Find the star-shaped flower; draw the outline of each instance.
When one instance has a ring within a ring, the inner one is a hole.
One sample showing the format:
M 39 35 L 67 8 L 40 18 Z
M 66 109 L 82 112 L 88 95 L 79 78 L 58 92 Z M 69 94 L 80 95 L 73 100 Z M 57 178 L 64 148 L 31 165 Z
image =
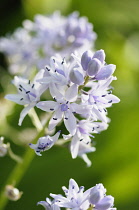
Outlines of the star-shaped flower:
M 31 81 L 24 78 L 19 77 L 15 76 L 13 82 L 13 84 L 17 87 L 18 93 L 19 94 L 9 94 L 4 97 L 7 99 L 15 102 L 18 104 L 22 105 L 26 105 L 26 106 L 22 111 L 20 115 L 19 124 L 20 125 L 21 125 L 24 118 L 32 107 L 34 107 L 36 104 L 40 99 L 41 94 L 46 90 L 46 86 L 41 84 L 36 81 L 41 78 L 42 78 L 44 74 L 44 70 L 43 69 L 38 72 L 32 83 Z
M 59 131 L 52 137 L 49 136 L 49 135 L 42 137 L 39 138 L 36 144 L 34 144 L 30 143 L 29 145 L 33 150 L 34 148 L 35 153 L 39 156 L 42 156 L 41 153 L 42 152 L 50 149 L 55 143 L 58 139 L 61 131 Z

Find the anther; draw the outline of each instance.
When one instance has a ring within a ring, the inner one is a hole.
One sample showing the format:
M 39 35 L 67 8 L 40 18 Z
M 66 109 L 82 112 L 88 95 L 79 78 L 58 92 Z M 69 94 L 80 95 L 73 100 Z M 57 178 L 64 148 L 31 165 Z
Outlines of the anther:
M 30 80 L 29 79 L 28 84 L 30 84 Z
M 34 85 L 33 83 L 32 88 L 34 88 L 35 84 Z
M 45 67 L 47 71 L 49 71 L 51 70 L 47 67 Z
M 111 100 L 109 101 L 108 102 L 108 103 L 112 103 L 112 100 Z
M 51 108 L 49 109 L 52 111 L 55 109 Z
M 20 88 L 19 89 L 22 93 L 22 89 Z
M 26 94 L 30 93 L 30 91 L 27 91 Z
M 22 100 L 23 100 L 23 98 L 19 99 Z
M 57 120 L 57 118 L 53 118 L 53 120 Z

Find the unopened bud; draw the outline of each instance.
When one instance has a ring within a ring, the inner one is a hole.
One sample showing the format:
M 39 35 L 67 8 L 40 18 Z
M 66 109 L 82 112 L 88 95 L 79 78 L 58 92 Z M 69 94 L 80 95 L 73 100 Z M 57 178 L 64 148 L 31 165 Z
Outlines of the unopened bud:
M 83 84 L 84 80 L 84 78 L 82 74 L 77 70 L 72 70 L 70 73 L 70 80 L 74 83 L 78 85 L 79 85 Z
M 105 54 L 104 50 L 101 49 L 101 50 L 96 51 L 94 55 L 93 54 L 93 58 L 97 58 L 99 60 L 101 60 L 99 61 L 103 64 L 105 60 Z
M 95 76 L 98 72 L 101 66 L 101 62 L 97 59 L 95 58 L 91 60 L 88 65 L 87 74 L 90 76 Z
M 101 200 L 101 201 L 96 204 L 95 208 L 101 210 L 106 210 L 112 207 L 113 207 L 114 203 L 114 198 L 111 196 L 107 196 L 102 199 Z
M 9 200 L 16 201 L 20 199 L 23 193 L 24 192 L 20 192 L 17 188 L 15 188 L 11 185 L 7 185 L 5 189 L 5 194 L 8 198 Z
M 84 70 L 86 71 L 88 69 L 88 65 L 91 60 L 93 56 L 92 52 L 91 51 L 88 51 L 84 52 L 81 58 L 81 64 Z
M 98 203 L 104 196 L 103 190 L 99 189 L 96 185 L 95 188 L 94 186 L 90 193 L 90 195 L 89 202 L 94 205 Z
M 3 157 L 7 154 L 8 148 L 7 144 L 5 144 L 3 143 L 4 139 L 4 137 L 0 137 L 0 157 Z
M 96 80 L 104 80 L 108 78 L 114 73 L 116 66 L 112 64 L 108 64 L 110 65 L 107 65 L 101 68 L 97 75 L 95 77 Z

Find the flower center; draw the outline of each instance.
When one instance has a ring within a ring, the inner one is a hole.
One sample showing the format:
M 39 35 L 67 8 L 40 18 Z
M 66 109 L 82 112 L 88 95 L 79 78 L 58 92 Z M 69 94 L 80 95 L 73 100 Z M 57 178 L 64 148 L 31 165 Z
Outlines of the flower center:
M 63 112 L 68 110 L 68 108 L 67 104 L 62 104 L 61 107 L 61 111 Z

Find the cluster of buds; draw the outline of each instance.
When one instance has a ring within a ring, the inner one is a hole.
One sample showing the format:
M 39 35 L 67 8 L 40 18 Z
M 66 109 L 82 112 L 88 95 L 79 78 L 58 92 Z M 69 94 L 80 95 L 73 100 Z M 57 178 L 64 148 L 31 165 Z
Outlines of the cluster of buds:
M 55 199 L 51 201 L 49 198 L 46 198 L 46 201 L 41 201 L 36 204 L 38 204 L 42 205 L 46 210 L 60 210 L 61 206 L 63 208 L 74 210 L 90 210 L 88 209 L 95 210 L 116 210 L 116 208 L 113 208 L 114 204 L 114 198 L 111 196 L 110 195 L 106 196 L 106 190 L 102 184 L 98 184 L 95 186 L 91 188 L 90 188 L 84 192 L 84 186 L 78 187 L 78 184 L 72 179 L 70 179 L 69 184 L 69 189 L 67 189 L 64 185 L 62 188 L 64 192 L 66 197 L 63 196 L 59 194 L 54 194 L 50 193 L 50 196 Z

